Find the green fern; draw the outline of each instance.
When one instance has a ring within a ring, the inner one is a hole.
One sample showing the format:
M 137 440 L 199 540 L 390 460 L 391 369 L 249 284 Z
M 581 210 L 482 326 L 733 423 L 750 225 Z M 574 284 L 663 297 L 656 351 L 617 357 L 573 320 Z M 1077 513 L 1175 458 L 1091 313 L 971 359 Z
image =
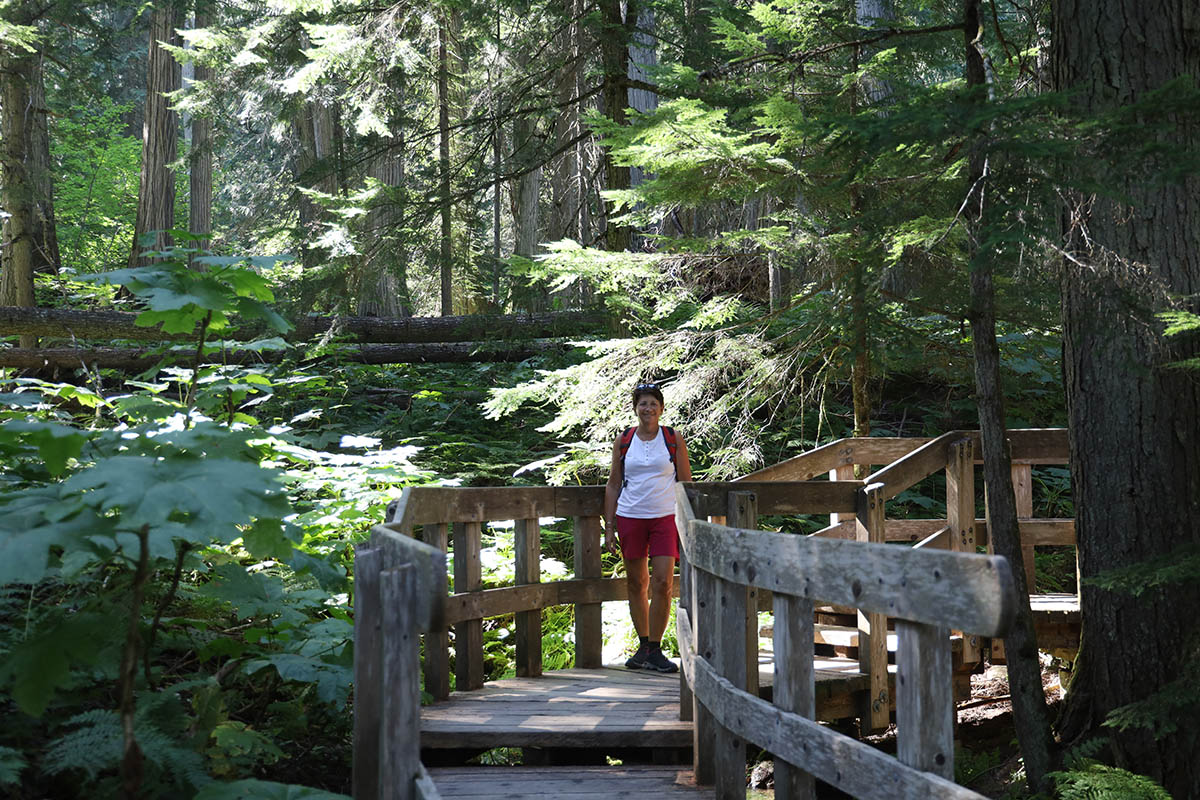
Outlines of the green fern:
M 0 786 L 13 786 L 19 783 L 21 773 L 27 765 L 24 754 L 17 750 L 6 747 L 0 747 Z
M 1160 786 L 1148 777 L 1095 762 L 1086 762 L 1074 770 L 1052 773 L 1061 800 L 1171 800 L 1170 795 Z

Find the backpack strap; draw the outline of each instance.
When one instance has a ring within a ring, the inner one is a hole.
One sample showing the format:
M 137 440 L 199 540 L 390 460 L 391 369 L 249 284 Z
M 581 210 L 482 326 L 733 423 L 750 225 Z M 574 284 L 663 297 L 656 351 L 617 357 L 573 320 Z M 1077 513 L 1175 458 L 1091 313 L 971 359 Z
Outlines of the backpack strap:
M 622 470 L 622 487 L 627 487 L 627 481 L 624 476 L 625 457 L 635 435 L 636 427 L 628 427 L 621 435 L 619 442 L 620 458 Z M 660 425 L 672 465 L 677 475 L 676 455 L 677 449 L 677 436 L 675 430 L 670 426 Z

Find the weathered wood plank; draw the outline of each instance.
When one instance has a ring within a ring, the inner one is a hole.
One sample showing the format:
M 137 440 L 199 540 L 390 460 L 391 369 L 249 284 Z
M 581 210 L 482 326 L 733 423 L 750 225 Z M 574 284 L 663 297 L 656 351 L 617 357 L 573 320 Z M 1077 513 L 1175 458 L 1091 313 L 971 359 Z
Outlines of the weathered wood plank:
M 1010 625 L 1016 600 L 1008 564 L 1004 557 L 913 549 L 889 545 L 837 541 L 770 532 L 733 529 L 698 520 L 691 522 L 688 551 L 695 567 L 741 583 L 751 582 L 775 591 L 932 624 L 965 627 L 989 635 L 1003 635 Z
M 722 722 L 752 743 L 810 772 L 817 778 L 863 800 L 893 800 L 897 798 L 936 798 L 940 800 L 983 800 L 983 796 L 935 775 L 918 771 L 869 745 L 839 734 L 811 720 L 783 711 L 760 699 L 737 689 L 719 675 L 707 661 L 697 657 L 694 667 L 695 675 L 694 691 Z
M 352 775 L 353 791 L 356 800 L 377 800 L 379 793 L 382 681 L 382 612 L 379 583 L 383 555 L 380 550 L 360 544 L 355 553 L 354 576 L 354 621 L 355 643 L 354 678 L 354 743 Z
M 883 484 L 882 500 L 889 500 L 928 477 L 942 470 L 946 464 L 947 450 L 951 442 L 962 437 L 962 433 L 950 432 L 930 441 L 880 470 L 864 478 L 864 484 Z
M 569 579 L 536 584 L 481 590 L 470 593 L 457 593 L 448 597 L 445 603 L 445 625 L 453 625 L 463 620 L 492 617 L 511 613 L 560 605 L 600 603 L 627 599 L 626 579 L 622 578 L 599 578 Z
M 947 524 L 950 529 L 950 550 L 968 553 L 976 553 L 975 518 L 975 499 L 974 462 L 975 440 L 969 437 L 955 439 L 948 447 L 946 465 Z M 964 630 L 963 661 L 968 662 L 977 662 L 981 659 L 978 634 Z
M 887 615 L 877 610 L 860 608 L 857 614 L 860 670 L 868 676 L 870 685 L 860 717 L 863 728 L 875 731 L 885 729 L 889 723 L 891 699 L 889 693 L 887 663 Z M 883 545 L 884 529 L 884 487 L 879 484 L 871 484 L 863 487 L 858 496 L 858 507 L 856 515 L 856 543 Z
M 854 493 L 862 486 L 859 481 L 763 482 L 740 481 L 736 482 L 695 482 L 686 484 L 695 514 L 709 517 L 727 514 L 727 496 L 729 491 L 751 491 L 758 497 L 759 514 L 803 514 L 854 513 Z
M 480 688 L 484 685 L 482 622 L 481 618 L 472 618 L 455 622 L 455 664 L 456 686 L 459 690 Z M 456 522 L 453 526 L 455 588 L 457 593 L 470 593 L 478 591 L 481 585 L 481 526 L 479 522 Z
M 382 710 L 379 789 L 382 800 L 409 800 L 414 796 L 420 763 L 419 739 L 412 732 L 419 730 L 420 689 L 418 680 L 420 675 L 417 606 L 415 593 L 418 568 L 407 564 L 383 570 L 380 574 L 380 591 L 383 633 L 382 686 L 386 688 L 381 699 Z
M 716 634 L 715 661 L 721 674 L 735 687 L 745 690 L 747 682 L 746 621 L 747 606 L 745 585 L 716 578 Z M 744 798 L 746 786 L 745 773 L 746 761 L 745 740 L 720 722 L 715 727 L 715 786 L 717 798 L 724 800 Z M 733 512 L 736 501 L 731 498 L 730 505 Z M 753 668 L 757 674 L 757 659 Z
M 774 622 L 773 651 L 774 669 L 773 704 L 780 709 L 810 719 L 816 719 L 814 660 L 813 602 L 807 599 L 779 594 L 774 594 Z M 815 784 L 812 775 L 782 759 L 775 761 L 775 800 L 812 800 L 815 796 Z
M 1010 446 L 1013 463 L 1050 464 L 1065 464 L 1069 462 L 1069 449 L 1068 432 L 1066 428 L 1048 428 L 1046 429 L 1010 429 L 1006 433 Z
M 575 604 L 575 666 L 583 668 L 595 668 L 601 666 L 603 641 L 602 622 L 602 604 L 597 602 Z M 574 552 L 574 572 L 576 579 L 594 580 L 602 578 L 601 545 L 601 518 L 597 516 L 575 516 L 573 522 Z
M 695 619 L 695 653 L 694 662 L 704 659 L 713 662 L 718 645 L 718 632 L 717 579 L 711 572 L 693 567 L 693 596 L 689 607 Z M 716 779 L 715 770 L 715 725 L 709 709 L 696 698 L 693 717 L 693 768 L 697 783 L 701 785 L 712 785 Z M 695 546 L 688 546 L 689 555 L 695 552 Z M 700 523 L 694 520 L 690 523 L 693 529 Z
M 516 634 L 515 648 L 516 672 L 519 677 L 536 677 L 542 674 L 542 614 L 539 608 L 517 613 L 515 620 Z M 540 583 L 540 567 L 541 549 L 540 530 L 538 518 L 514 520 L 515 581 L 517 585 Z
M 401 527 L 442 522 L 484 522 L 501 520 L 545 517 L 598 516 L 603 514 L 603 485 L 577 487 L 410 487 L 405 489 L 398 504 L 394 525 Z
M 744 587 L 744 621 L 743 628 L 745 663 L 745 684 L 740 687 L 753 694 L 757 694 L 759 686 L 758 671 L 758 625 L 759 593 L 757 587 L 750 584 Z M 758 528 L 757 496 L 752 492 L 731 491 L 729 495 L 727 520 L 732 527 L 753 529 Z
M 415 614 L 417 627 L 423 631 L 437 630 L 445 627 L 444 618 L 445 609 L 444 600 L 447 590 L 446 555 L 441 550 L 400 533 L 385 525 L 377 525 L 372 528 L 370 540 L 373 548 L 380 549 L 383 555 L 383 568 L 387 569 L 403 564 L 411 564 L 413 568 Z
M 869 437 L 865 438 L 846 438 L 835 441 L 789 459 L 745 475 L 738 481 L 805 481 L 842 466 L 890 464 L 931 440 L 919 437 Z
M 647 797 L 703 797 L 712 794 L 696 786 L 689 770 L 673 766 L 625 765 L 590 767 L 490 767 L 434 768 L 429 772 L 446 800 L 457 798 L 510 797 L 520 800 L 527 798 L 609 800 L 642 800 Z
M 898 641 L 896 690 L 898 694 L 896 706 L 898 759 L 908 766 L 952 780 L 954 776 L 954 733 L 955 711 L 951 685 L 952 671 L 949 629 L 897 620 Z
M 446 627 L 448 623 L 443 619 L 443 626 L 425 634 L 424 663 L 425 689 L 436 700 L 442 700 L 449 696 L 450 684 L 449 638 Z M 449 528 L 445 523 L 425 525 L 422 532 L 424 541 L 444 554 L 449 550 Z

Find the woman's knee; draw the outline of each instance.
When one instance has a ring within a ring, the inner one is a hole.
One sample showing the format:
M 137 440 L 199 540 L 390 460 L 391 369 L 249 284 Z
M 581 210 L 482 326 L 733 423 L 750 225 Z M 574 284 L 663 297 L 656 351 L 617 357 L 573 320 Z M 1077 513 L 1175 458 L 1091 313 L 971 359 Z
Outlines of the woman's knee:
M 670 597 L 673 587 L 673 575 L 669 573 L 664 574 L 656 574 L 651 577 L 650 584 L 651 593 L 655 596 L 660 597 Z

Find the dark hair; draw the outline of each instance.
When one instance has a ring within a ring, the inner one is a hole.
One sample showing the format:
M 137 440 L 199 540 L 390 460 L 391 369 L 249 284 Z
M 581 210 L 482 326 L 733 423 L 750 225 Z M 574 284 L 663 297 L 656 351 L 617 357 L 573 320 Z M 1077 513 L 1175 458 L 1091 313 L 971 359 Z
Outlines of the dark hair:
M 632 404 L 635 409 L 639 400 L 642 395 L 648 395 L 656 398 L 661 405 L 665 406 L 665 400 L 658 383 L 651 382 L 640 383 L 634 388 L 632 396 Z

